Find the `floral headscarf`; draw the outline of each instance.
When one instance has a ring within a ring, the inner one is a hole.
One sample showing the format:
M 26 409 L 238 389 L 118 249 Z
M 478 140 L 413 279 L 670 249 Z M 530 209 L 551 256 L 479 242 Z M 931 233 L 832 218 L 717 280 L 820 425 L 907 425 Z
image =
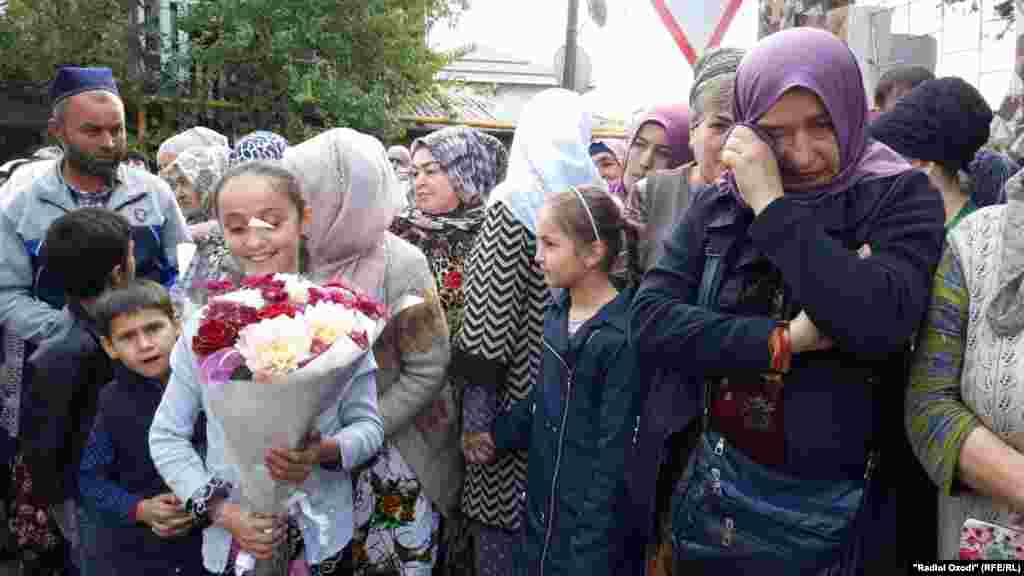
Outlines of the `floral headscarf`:
M 445 170 L 453 189 L 459 198 L 460 204 L 456 209 L 445 214 L 428 214 L 412 206 L 403 211 L 400 218 L 418 230 L 417 234 L 448 234 L 454 232 L 474 233 L 482 222 L 485 213 L 484 204 L 492 189 L 504 178 L 507 167 L 507 150 L 499 140 L 476 129 L 464 127 L 452 127 L 439 130 L 413 142 L 413 152 L 419 147 L 426 147 Z M 403 224 L 402 229 L 409 228 Z
M 421 146 L 428 148 L 436 161 L 440 163 L 446 172 L 454 190 L 462 204 L 470 207 L 484 203 L 492 189 L 504 178 L 508 163 L 508 154 L 506 148 L 497 138 L 475 129 L 467 127 L 450 127 L 433 132 L 427 136 L 416 140 L 412 146 L 412 154 Z
M 233 167 L 246 162 L 260 160 L 281 160 L 289 144 L 284 137 L 270 131 L 256 131 L 238 140 L 231 151 L 229 159 L 229 166 Z
M 228 161 L 230 150 L 223 146 L 206 146 L 189 148 L 180 153 L 171 166 L 183 175 L 192 185 L 200 198 L 201 212 L 190 216 L 188 220 L 202 221 L 210 218 L 210 211 L 209 200 L 210 194 L 227 171 Z

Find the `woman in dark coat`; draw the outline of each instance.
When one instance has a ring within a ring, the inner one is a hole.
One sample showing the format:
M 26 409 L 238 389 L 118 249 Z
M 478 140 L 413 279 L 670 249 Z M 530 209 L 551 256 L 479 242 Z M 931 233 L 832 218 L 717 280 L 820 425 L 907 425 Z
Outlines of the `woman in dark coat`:
M 654 463 L 643 457 L 665 440 L 647 432 L 668 418 L 698 415 L 705 404 L 705 383 L 710 391 L 710 429 L 722 435 L 729 449 L 800 486 L 835 486 L 869 477 L 859 509 L 838 547 L 811 556 L 801 548 L 781 548 L 766 557 L 747 555 L 744 544 L 777 536 L 767 521 L 756 525 L 719 517 L 729 535 L 700 548 L 686 544 L 698 538 L 673 510 L 676 565 L 696 562 L 707 572 L 794 574 L 838 573 L 838 569 L 877 574 L 897 558 L 896 507 L 887 499 L 884 449 L 888 435 L 900 433 L 899 399 L 903 389 L 891 377 L 928 304 L 930 277 L 939 258 L 943 232 L 943 208 L 926 179 L 889 148 L 867 139 L 864 84 L 853 54 L 840 40 L 821 30 L 797 28 L 766 37 L 744 57 L 737 74 L 734 112 L 737 124 L 724 145 L 722 160 L 729 171 L 715 186 L 697 198 L 667 244 L 665 257 L 646 275 L 634 303 L 630 329 L 653 390 L 637 423 L 631 492 L 638 537 L 648 534 L 652 516 L 653 482 L 644 481 Z M 685 477 L 677 486 L 673 508 L 687 485 Z M 696 306 L 703 285 L 709 306 Z

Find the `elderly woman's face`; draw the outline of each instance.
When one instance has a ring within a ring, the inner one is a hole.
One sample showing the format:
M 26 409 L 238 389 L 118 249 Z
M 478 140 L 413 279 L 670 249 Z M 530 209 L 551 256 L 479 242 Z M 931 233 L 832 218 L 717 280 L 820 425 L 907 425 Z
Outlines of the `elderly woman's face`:
M 202 209 L 201 200 L 198 192 L 190 180 L 175 165 L 171 165 L 164 169 L 160 174 L 170 186 L 174 194 L 180 208 L 184 215 L 189 216 L 198 212 Z
M 413 158 L 412 167 L 415 189 L 415 202 L 418 209 L 429 214 L 439 215 L 454 211 L 459 205 L 460 201 L 443 166 L 434 158 L 428 148 L 422 146 L 417 148 Z
M 721 161 L 721 152 L 727 136 L 734 122 L 731 110 L 727 107 L 709 103 L 705 108 L 705 113 L 697 125 L 691 129 L 690 143 L 701 175 L 701 179 L 705 184 L 714 182 L 723 174 L 725 168 Z
M 761 118 L 757 123 L 775 142 L 782 156 L 780 167 L 785 188 L 796 190 L 813 188 L 828 183 L 840 172 L 840 153 L 838 140 L 832 119 L 820 98 L 812 91 L 801 88 L 795 88 L 786 92 Z

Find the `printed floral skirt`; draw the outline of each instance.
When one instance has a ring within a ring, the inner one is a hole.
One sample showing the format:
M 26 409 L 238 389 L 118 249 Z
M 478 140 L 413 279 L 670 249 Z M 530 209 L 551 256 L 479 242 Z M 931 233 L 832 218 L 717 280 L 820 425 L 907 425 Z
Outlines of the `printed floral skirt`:
M 13 500 L 9 505 L 8 519 L 10 531 L 13 536 L 19 559 L 28 567 L 34 567 L 44 573 L 48 570 L 58 569 L 63 565 L 64 559 L 63 543 L 57 527 L 49 514 L 46 504 L 33 496 L 32 489 L 32 479 L 22 453 L 18 452 L 12 468 L 12 487 Z
M 424 493 L 416 476 L 393 445 L 387 444 L 383 450 L 358 477 L 354 502 L 355 532 L 352 545 L 355 574 L 366 576 L 384 575 L 407 576 L 430 576 L 436 562 L 440 537 L 441 517 Z

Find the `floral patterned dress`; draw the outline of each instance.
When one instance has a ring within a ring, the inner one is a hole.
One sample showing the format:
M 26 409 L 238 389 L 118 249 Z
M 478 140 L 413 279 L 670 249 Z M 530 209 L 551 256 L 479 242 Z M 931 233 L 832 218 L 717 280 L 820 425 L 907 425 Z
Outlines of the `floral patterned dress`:
M 440 513 L 435 509 L 412 469 L 393 446 L 388 445 L 364 472 L 359 474 L 354 500 L 356 532 L 353 542 L 353 561 L 356 574 L 367 575 L 426 576 L 432 573 L 439 559 L 442 527 Z M 455 335 L 461 326 L 464 297 L 462 290 L 464 263 L 483 217 L 482 207 L 458 210 L 443 216 L 431 216 L 415 210 L 408 211 L 394 221 L 391 232 L 419 248 L 425 255 L 439 291 L 438 296 L 446 316 L 450 334 Z

